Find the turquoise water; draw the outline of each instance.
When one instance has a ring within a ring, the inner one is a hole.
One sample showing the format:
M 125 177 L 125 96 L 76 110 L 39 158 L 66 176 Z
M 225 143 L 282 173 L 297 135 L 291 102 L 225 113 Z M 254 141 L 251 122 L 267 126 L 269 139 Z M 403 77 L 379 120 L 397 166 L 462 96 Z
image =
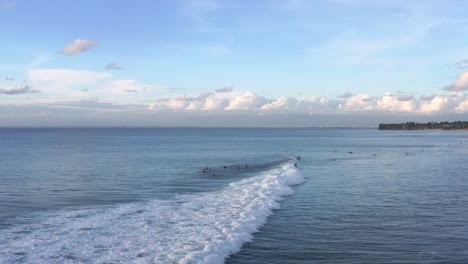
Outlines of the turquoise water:
M 468 182 L 467 175 L 468 133 L 452 131 L 382 131 L 366 129 L 166 129 L 0 129 L 0 263 L 133 263 L 321 263 L 468 263 L 468 258 Z

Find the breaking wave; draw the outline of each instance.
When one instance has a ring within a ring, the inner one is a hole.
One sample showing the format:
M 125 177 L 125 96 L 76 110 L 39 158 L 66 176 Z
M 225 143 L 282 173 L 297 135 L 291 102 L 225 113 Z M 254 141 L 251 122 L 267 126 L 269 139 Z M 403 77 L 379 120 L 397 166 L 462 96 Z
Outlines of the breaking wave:
M 178 195 L 172 200 L 159 200 L 120 205 L 109 208 L 73 210 L 44 214 L 33 224 L 20 224 L 4 230 L 0 230 L 0 263 L 22 262 L 33 263 L 106 263 L 112 262 L 159 263 L 221 263 L 230 255 L 238 252 L 243 244 L 252 240 L 253 235 L 279 205 L 283 197 L 294 193 L 291 186 L 305 182 L 304 178 L 298 169 L 289 163 L 254 176 L 232 183 L 218 191 L 193 194 Z

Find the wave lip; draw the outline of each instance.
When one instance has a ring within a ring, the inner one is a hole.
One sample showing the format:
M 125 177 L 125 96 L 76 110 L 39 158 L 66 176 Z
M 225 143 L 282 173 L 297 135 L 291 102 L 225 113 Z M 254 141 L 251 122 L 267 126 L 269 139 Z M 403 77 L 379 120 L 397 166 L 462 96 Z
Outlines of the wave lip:
M 216 202 L 216 206 L 223 208 L 231 208 L 224 217 L 224 221 L 215 221 L 210 231 L 206 235 L 214 235 L 215 240 L 210 243 L 206 243 L 203 250 L 191 252 L 182 259 L 179 263 L 221 263 L 226 257 L 239 251 L 243 243 L 251 241 L 253 237 L 252 234 L 267 221 L 267 217 L 271 215 L 273 210 L 279 208 L 279 202 L 283 196 L 292 195 L 295 191 L 289 186 L 293 185 L 303 183 L 304 179 L 298 170 L 288 163 L 281 168 L 268 171 L 266 174 L 231 184 L 226 190 L 217 193 L 213 193 L 211 199 Z M 207 241 L 211 238 L 206 236 Z
M 295 193 L 290 186 L 303 183 L 304 179 L 300 171 L 291 164 L 286 164 L 256 176 L 232 183 L 219 191 L 195 194 L 179 195 L 172 201 L 154 200 L 148 202 L 123 205 L 114 208 L 70 211 L 44 217 L 36 223 L 28 225 L 20 225 L 7 230 L 0 231 L 0 263 L 8 263 L 17 261 L 33 263 L 94 262 L 178 263 L 221 263 L 230 255 L 238 252 L 243 244 L 252 240 L 254 234 L 279 205 L 283 197 Z

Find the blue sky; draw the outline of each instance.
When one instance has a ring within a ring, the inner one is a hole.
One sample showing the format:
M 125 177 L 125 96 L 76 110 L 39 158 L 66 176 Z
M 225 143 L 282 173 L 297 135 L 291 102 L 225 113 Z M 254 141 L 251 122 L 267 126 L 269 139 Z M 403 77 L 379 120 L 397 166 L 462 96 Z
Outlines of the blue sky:
M 320 116 L 336 117 L 336 126 L 350 125 L 346 115 L 358 118 L 370 116 L 369 126 L 390 116 L 411 119 L 463 118 L 468 111 L 468 35 L 468 1 L 332 0 L 295 0 L 233 1 L 211 0 L 150 1 L 74 1 L 0 0 L 0 31 L 2 35 L 0 54 L 0 126 L 116 124 L 145 126 L 164 125 L 216 125 L 223 116 L 231 118 L 233 126 L 242 126 L 246 116 L 264 126 L 286 126 L 295 119 L 310 125 L 321 126 Z M 279 124 L 275 116 L 287 117 Z M 197 123 L 191 123 L 192 116 L 198 116 Z

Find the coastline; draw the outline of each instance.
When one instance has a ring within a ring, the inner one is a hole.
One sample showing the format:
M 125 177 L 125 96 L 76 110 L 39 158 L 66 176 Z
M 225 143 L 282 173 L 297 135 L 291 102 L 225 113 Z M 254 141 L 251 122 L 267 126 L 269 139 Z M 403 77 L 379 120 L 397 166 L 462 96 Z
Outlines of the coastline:
M 380 123 L 378 129 L 381 130 L 460 130 L 464 131 L 468 130 L 468 121 L 460 121 L 450 122 L 444 121 L 446 122 L 433 122 L 423 123 L 409 122 L 397 124 L 390 124 Z

